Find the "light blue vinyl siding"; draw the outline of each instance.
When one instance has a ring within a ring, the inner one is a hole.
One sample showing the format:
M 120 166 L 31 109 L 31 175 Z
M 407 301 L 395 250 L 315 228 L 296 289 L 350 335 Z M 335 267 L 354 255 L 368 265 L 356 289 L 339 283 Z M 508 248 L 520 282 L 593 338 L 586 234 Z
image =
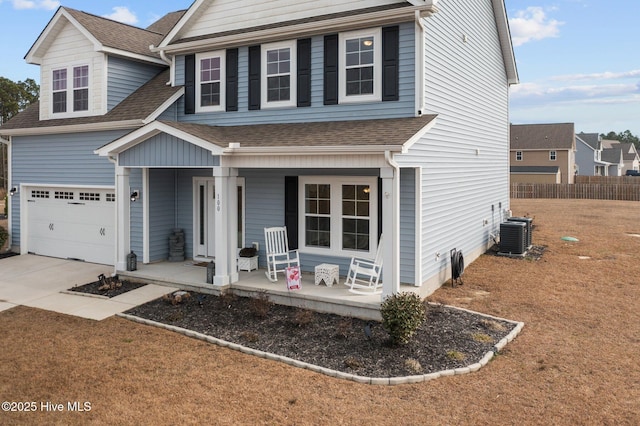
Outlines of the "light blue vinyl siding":
M 119 165 L 127 167 L 211 167 L 219 165 L 220 161 L 218 156 L 212 156 L 211 152 L 200 147 L 165 133 L 161 133 L 125 151 L 119 155 Z
M 177 220 L 177 211 L 178 207 L 175 197 L 177 189 L 177 177 L 178 171 L 174 169 L 149 169 L 149 176 L 149 258 L 151 262 L 167 259 L 169 255 L 168 237 L 176 226 Z
M 159 73 L 164 67 L 136 62 L 116 57 L 109 56 L 108 61 L 107 105 L 108 112 L 112 109 L 132 93 Z
M 324 36 L 312 36 L 312 106 L 297 108 L 276 108 L 248 111 L 248 47 L 239 47 L 239 64 L 238 111 L 190 114 L 184 115 L 184 98 L 179 99 L 179 121 L 194 122 L 212 125 L 234 125 L 345 120 L 410 117 L 415 115 L 415 40 L 414 22 L 400 24 L 400 64 L 399 77 L 400 100 L 393 102 L 377 102 L 357 104 L 323 105 L 323 88 Z M 184 56 L 176 58 L 176 85 L 184 85 Z
M 124 135 L 127 131 L 109 131 L 103 132 L 78 133 L 42 136 L 13 136 L 12 141 L 12 162 L 11 177 L 12 185 L 19 187 L 20 183 L 39 184 L 88 185 L 103 186 L 114 186 L 114 165 L 105 158 L 94 154 L 94 150 Z M 12 208 L 12 242 L 15 246 L 20 244 L 20 193 L 11 198 Z
M 405 154 L 396 157 L 399 165 L 422 166 L 422 206 L 422 281 L 435 280 L 450 268 L 449 251 L 454 248 L 462 251 L 467 264 L 489 243 L 491 234 L 497 233 L 505 209 L 509 209 L 509 141 L 508 86 L 492 6 L 490 0 L 471 0 L 463 3 L 443 2 L 438 5 L 440 11 L 425 20 L 425 87 L 426 113 L 439 114 L 435 126 Z M 467 35 L 467 42 L 463 42 L 462 34 Z
M 581 141 L 576 139 L 576 148 L 575 161 L 578 168 L 578 175 L 587 176 L 591 176 L 595 175 L 595 153 L 594 149 L 589 146 Z

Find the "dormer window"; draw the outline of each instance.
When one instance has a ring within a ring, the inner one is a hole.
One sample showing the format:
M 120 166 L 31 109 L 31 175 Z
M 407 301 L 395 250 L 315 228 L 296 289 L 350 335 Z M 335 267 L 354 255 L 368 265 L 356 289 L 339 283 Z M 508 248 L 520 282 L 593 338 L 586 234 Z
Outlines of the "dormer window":
M 196 75 L 198 80 L 196 86 L 197 112 L 220 111 L 224 109 L 222 100 L 225 99 L 225 87 L 224 83 L 225 75 L 225 51 L 218 51 L 216 52 L 209 52 L 196 55 Z
M 340 103 L 381 101 L 382 80 L 381 63 L 382 58 L 381 37 L 381 30 L 378 28 L 369 30 L 340 33 L 339 54 L 341 69 L 341 74 L 339 90 Z
M 279 107 L 287 107 L 296 106 L 296 90 L 297 86 L 296 79 L 296 57 L 295 55 L 296 41 L 288 41 L 277 43 L 267 44 L 262 46 L 262 63 L 264 64 L 261 83 L 262 91 L 261 97 L 262 101 L 262 108 Z
M 76 66 L 71 68 L 71 72 L 66 68 L 57 68 L 52 71 L 52 110 L 54 114 L 62 114 L 89 111 L 89 69 L 88 65 Z M 70 111 L 68 106 L 70 103 L 72 106 Z

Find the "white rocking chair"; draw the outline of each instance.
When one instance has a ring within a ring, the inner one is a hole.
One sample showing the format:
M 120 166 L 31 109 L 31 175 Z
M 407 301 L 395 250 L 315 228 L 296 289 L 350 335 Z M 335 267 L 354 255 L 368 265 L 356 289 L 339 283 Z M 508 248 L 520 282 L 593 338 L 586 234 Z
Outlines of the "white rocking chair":
M 300 267 L 299 253 L 298 250 L 289 250 L 288 246 L 287 233 L 286 227 L 272 227 L 268 228 L 264 228 L 265 238 L 265 244 L 267 260 L 267 266 L 268 270 L 264 273 L 271 282 L 277 282 L 277 272 L 286 272 L 286 267 L 296 266 Z
M 382 291 L 382 285 L 379 281 L 381 275 L 383 259 L 382 252 L 383 240 L 381 235 L 379 240 L 375 259 L 369 259 L 352 257 L 350 267 L 344 284 L 350 287 L 349 291 L 360 294 L 380 294 Z

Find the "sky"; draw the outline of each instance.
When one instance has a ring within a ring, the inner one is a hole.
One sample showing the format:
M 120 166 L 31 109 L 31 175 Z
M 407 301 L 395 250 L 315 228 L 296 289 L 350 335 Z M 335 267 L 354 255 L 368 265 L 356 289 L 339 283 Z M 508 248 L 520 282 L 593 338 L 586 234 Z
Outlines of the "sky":
M 640 14 L 640 2 L 635 0 L 505 0 L 519 76 L 520 84 L 511 87 L 510 119 L 513 124 L 547 123 L 575 123 L 576 132 L 608 133 L 629 130 L 636 135 L 640 135 L 640 60 L 637 27 Z M 0 0 L 0 76 L 17 82 L 31 77 L 39 83 L 38 66 L 26 64 L 23 58 L 60 5 L 84 11 L 144 28 L 168 12 L 188 8 L 193 0 Z

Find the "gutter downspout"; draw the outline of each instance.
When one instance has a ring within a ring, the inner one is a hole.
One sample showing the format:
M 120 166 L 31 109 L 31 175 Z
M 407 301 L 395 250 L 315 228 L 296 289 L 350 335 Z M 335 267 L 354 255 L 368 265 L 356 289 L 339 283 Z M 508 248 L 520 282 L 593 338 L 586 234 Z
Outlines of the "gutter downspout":
M 384 264 L 392 266 L 388 268 L 383 267 L 383 298 L 400 292 L 400 259 L 399 248 L 400 230 L 399 221 L 400 213 L 399 209 L 400 175 L 400 167 L 392 157 L 391 152 L 387 150 L 385 153 L 385 159 L 392 171 L 392 175 L 383 180 L 383 202 L 392 208 L 382 210 L 388 214 L 391 213 L 391 218 L 383 219 L 383 234 L 385 234 L 383 252 Z M 391 197 L 390 202 L 385 203 L 385 199 Z
M 160 57 L 163 61 L 169 65 L 170 69 L 170 78 L 168 82 L 167 83 L 168 86 L 172 86 L 173 88 L 174 82 L 174 72 L 175 68 L 173 65 L 173 57 L 170 59 L 168 58 L 164 49 L 156 50 L 158 49 L 154 46 L 153 44 L 149 46 L 149 48 L 152 52 L 157 50 L 160 56 Z

